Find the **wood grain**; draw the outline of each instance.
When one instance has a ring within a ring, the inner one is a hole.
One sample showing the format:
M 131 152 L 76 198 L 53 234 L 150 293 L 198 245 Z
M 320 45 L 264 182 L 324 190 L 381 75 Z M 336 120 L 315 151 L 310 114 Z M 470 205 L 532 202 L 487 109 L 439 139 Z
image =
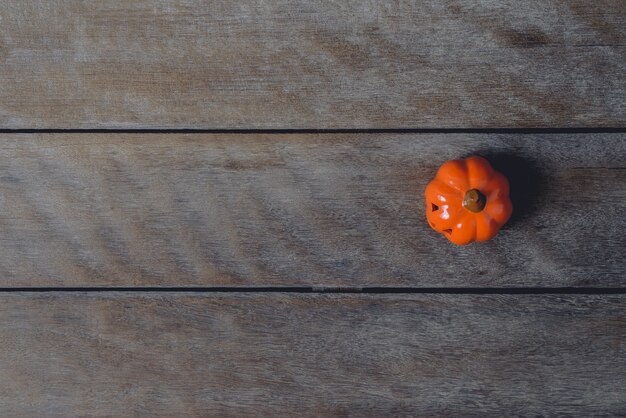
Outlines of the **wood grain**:
M 350 295 L 243 294 L 205 295 L 114 293 L 78 293 L 4 294 L 0 295 L 0 412 L 5 416 L 148 416 L 401 416 L 622 416 L 626 410 L 626 299 L 622 296 L 590 296 Z
M 528 135 L 343 134 L 301 135 L 11 134 L 0 135 L 0 287 L 27 286 L 390 286 L 625 286 L 626 274 L 624 222 L 626 215 L 626 134 Z M 515 217 L 494 241 L 459 248 L 429 229 L 424 216 L 423 190 L 442 162 L 475 153 L 485 155 L 512 180 Z
M 0 4 L 0 128 L 401 128 L 488 127 L 626 127 L 626 6 L 622 0 L 436 1 L 381 2 L 376 0 L 361 1 L 284 0 L 258 1 L 151 0 L 86 2 L 79 0 L 4 0 Z

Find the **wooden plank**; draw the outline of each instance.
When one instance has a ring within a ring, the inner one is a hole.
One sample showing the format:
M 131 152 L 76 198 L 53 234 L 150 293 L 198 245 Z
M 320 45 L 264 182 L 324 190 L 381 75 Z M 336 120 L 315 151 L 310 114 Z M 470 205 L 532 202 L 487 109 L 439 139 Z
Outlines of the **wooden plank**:
M 25 286 L 410 286 L 625 286 L 626 278 L 624 220 L 626 216 L 626 186 L 625 177 L 626 134 L 532 135 L 452 135 L 416 134 L 294 135 L 10 134 L 0 134 L 0 287 Z M 515 210 L 513 221 L 492 242 L 458 248 L 428 228 L 424 214 L 423 190 L 442 162 L 474 153 L 484 154 L 511 178 Z
M 511 416 L 622 416 L 626 410 L 626 301 L 624 296 L 317 295 L 253 294 L 193 295 L 117 293 L 97 294 L 4 294 L 0 296 L 0 411 L 5 416 L 117 416 L 157 414 L 164 416 L 373 416 Z
M 457 1 L 444 4 L 437 1 L 383 2 L 373 0 L 330 2 L 320 0 L 222 1 L 189 0 L 84 2 L 80 0 L 5 0 L 0 3 L 0 128 L 316 128 L 567 127 L 626 126 L 626 8 L 622 0 Z

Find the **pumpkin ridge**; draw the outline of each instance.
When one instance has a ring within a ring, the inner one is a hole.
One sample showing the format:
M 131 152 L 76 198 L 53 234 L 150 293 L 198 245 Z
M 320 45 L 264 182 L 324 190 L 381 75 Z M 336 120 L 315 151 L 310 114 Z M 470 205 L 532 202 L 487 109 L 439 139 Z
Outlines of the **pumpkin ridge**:
M 486 241 L 494 237 L 500 229 L 498 224 L 493 218 L 493 217 L 484 211 L 476 215 L 476 237 L 477 241 Z
M 453 233 L 455 240 L 454 242 L 460 245 L 465 245 L 470 243 L 476 239 L 476 220 L 474 215 L 470 212 L 466 212 L 461 214 L 453 229 L 456 234 Z
M 487 160 L 478 156 L 473 156 L 464 160 L 467 168 L 468 181 L 470 189 L 476 189 L 483 190 L 490 183 L 494 173 L 493 169 Z
M 452 160 L 445 163 L 441 166 L 436 175 L 435 178 L 439 180 L 462 193 L 467 190 L 469 185 L 467 167 L 464 160 Z
M 448 195 L 453 195 L 456 199 L 458 196 L 459 202 L 462 198 L 464 192 L 461 190 L 456 188 L 442 180 L 436 177 L 431 183 L 435 183 L 432 185 L 437 188 L 444 188 L 447 190 L 438 190 L 436 194 L 440 194 L 444 193 Z
M 509 218 L 512 212 L 512 208 L 508 199 L 499 197 L 495 199 L 488 201 L 485 207 L 484 212 L 490 215 L 492 219 L 496 221 L 500 225 L 504 224 Z M 495 213 L 497 211 L 500 213 Z

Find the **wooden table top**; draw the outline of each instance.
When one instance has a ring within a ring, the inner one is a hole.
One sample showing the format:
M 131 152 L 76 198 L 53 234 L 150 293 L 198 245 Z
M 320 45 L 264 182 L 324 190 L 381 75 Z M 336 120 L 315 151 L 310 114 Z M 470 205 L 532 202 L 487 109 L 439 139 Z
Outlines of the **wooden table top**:
M 626 5 L 622 0 L 430 1 L 421 2 L 244 0 L 240 1 L 164 0 L 155 1 L 5 0 L 0 7 L 0 416 L 37 416 L 618 416 L 626 414 Z M 424 215 L 424 188 L 444 161 L 476 154 L 485 156 L 510 179 L 515 215 L 493 241 L 457 248 L 429 228 Z

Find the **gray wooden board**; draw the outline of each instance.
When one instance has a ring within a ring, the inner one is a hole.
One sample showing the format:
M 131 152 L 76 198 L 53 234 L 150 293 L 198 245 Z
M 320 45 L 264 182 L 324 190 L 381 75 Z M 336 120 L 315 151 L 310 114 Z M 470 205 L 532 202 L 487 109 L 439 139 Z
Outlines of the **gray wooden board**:
M 5 0 L 0 3 L 0 128 L 314 128 L 571 127 L 626 126 L 626 4 L 623 0 L 435 1 L 345 1 L 297 0 L 243 1 L 165 0 L 157 1 Z
M 625 286 L 626 276 L 624 220 L 626 216 L 626 134 L 489 135 L 423 134 L 225 135 L 133 134 L 1 134 L 0 139 L 0 287 L 25 286 L 429 286 Z M 442 162 L 475 153 L 485 155 L 511 178 L 515 208 L 513 219 L 493 241 L 458 248 L 430 229 L 425 220 L 423 190 Z
M 126 416 L 131 415 L 194 416 L 440 416 L 589 416 L 624 415 L 626 411 L 626 297 L 620 296 L 374 295 L 220 294 L 62 293 L 0 294 L 0 410 L 3 416 Z

